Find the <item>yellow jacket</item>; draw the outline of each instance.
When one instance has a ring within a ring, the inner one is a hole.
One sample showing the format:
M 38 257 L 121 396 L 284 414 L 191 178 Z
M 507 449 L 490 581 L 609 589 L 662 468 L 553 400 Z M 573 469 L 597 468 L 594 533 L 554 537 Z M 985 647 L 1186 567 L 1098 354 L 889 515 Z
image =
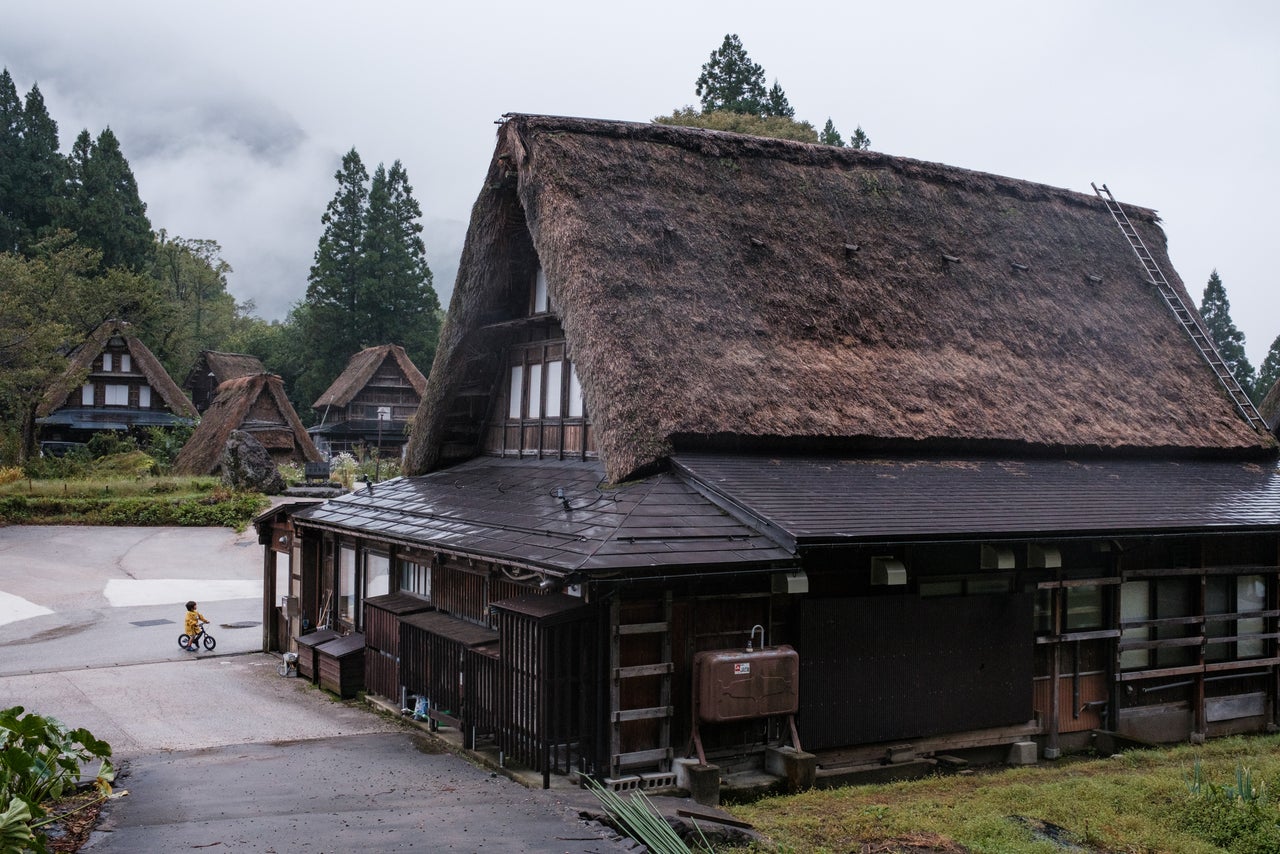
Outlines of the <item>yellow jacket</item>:
M 187 611 L 185 618 L 185 633 L 189 635 L 195 635 L 199 630 L 200 625 L 209 621 L 198 611 Z

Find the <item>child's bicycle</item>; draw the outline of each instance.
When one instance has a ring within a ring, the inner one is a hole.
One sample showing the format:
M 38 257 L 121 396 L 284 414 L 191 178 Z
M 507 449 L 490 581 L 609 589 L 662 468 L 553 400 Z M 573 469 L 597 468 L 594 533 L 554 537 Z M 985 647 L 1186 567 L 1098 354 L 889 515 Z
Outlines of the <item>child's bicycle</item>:
M 201 626 L 194 637 L 188 634 L 184 633 L 180 635 L 178 641 L 181 648 L 186 649 L 191 645 L 199 646 L 202 642 L 205 649 L 211 651 L 215 649 L 216 640 L 206 631 Z

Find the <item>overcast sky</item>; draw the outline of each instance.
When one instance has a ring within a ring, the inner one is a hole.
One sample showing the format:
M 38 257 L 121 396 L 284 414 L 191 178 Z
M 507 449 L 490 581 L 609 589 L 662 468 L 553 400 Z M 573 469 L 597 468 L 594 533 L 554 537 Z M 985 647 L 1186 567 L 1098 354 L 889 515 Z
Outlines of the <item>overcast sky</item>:
M 711 3 L 683 2 L 366 2 L 227 0 L 204 3 L 72 0 L 6 3 L 0 35 L 0 64 L 9 69 L 22 96 L 38 82 L 67 150 L 78 131 L 112 127 L 134 171 L 153 226 L 180 237 L 217 239 L 234 270 L 229 287 L 238 300 L 253 299 L 262 317 L 281 318 L 302 295 L 341 155 L 354 145 L 371 173 L 379 162 L 403 161 L 424 212 L 425 239 L 437 289 L 447 306 L 471 204 L 479 192 L 494 142 L 495 122 L 506 111 L 645 121 L 696 101 L 694 82 L 710 53 L 731 31 L 787 94 L 798 118 L 820 127 L 829 116 L 845 137 L 861 124 L 876 150 L 1091 192 L 1090 182 L 1107 183 L 1121 201 L 1157 208 L 1163 218 L 1173 262 L 1197 302 L 1212 269 L 1220 272 L 1255 368 L 1280 331 L 1273 211 L 1280 186 L 1280 4 L 1273 2 L 1126 2 L 945 0 L 888 3 L 851 0 Z

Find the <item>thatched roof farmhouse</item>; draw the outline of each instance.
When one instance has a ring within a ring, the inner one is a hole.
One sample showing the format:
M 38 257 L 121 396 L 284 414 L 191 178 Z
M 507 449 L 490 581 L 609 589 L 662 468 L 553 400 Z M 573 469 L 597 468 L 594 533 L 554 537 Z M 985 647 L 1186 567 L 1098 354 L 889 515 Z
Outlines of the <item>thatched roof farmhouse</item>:
M 97 432 L 156 426 L 166 427 L 193 423 L 197 416 L 196 410 L 154 355 L 138 337 L 128 322 L 108 319 L 68 356 L 68 367 L 63 377 L 48 390 L 36 413 L 43 440 L 84 441 Z
M 233 430 L 248 432 L 263 445 L 277 463 L 290 462 L 299 464 L 323 460 L 288 399 L 280 377 L 265 372 L 231 379 L 220 384 L 214 402 L 206 411 L 197 429 L 181 450 L 173 466 L 176 472 L 198 475 L 210 474 L 217 470 L 222 452 Z
M 407 441 L 405 430 L 417 410 L 427 380 L 400 345 L 389 344 L 365 348 L 351 357 L 346 368 L 313 404 L 318 423 L 309 430 L 317 442 L 325 444 L 333 450 L 345 450 L 357 445 L 399 448 Z
M 514 114 L 505 120 L 474 210 L 453 296 L 406 455 L 409 476 L 312 507 L 275 510 L 258 520 L 261 541 L 301 575 L 300 600 L 269 620 L 274 645 L 287 650 L 306 626 L 321 625 L 364 640 L 367 690 L 400 703 L 401 691 L 429 698 L 432 718 L 547 774 L 585 772 L 623 788 L 654 788 L 685 779 L 704 763 L 758 764 L 801 784 L 889 761 L 931 763 L 935 754 L 988 750 L 1054 758 L 1100 729 L 1166 742 L 1280 724 L 1280 482 L 1276 439 L 1230 395 L 1202 352 L 1195 314 L 1175 315 L 1104 200 L 1092 195 L 883 154 L 677 127 Z M 1122 206 L 1178 303 L 1193 305 L 1173 268 L 1153 209 Z M 436 660 L 459 662 L 461 673 L 425 665 Z M 268 567 L 266 602 L 279 602 Z M 412 617 L 405 602 L 434 610 Z
M 182 387 L 188 393 L 200 412 L 204 412 L 213 402 L 219 386 L 227 380 L 266 373 L 266 369 L 258 358 L 250 355 L 204 350 L 199 356 L 183 382 Z

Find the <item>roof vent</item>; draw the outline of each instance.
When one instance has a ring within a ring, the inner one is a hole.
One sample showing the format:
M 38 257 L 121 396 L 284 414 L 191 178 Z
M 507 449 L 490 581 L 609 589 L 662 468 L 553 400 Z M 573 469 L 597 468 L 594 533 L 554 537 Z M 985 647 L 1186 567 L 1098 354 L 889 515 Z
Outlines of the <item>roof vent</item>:
M 904 564 L 891 556 L 871 557 L 871 581 L 872 585 L 895 586 L 904 586 L 907 581 L 907 574 Z
M 981 548 L 981 556 L 980 567 L 984 570 L 1015 570 L 1015 559 L 1012 549 L 1004 547 L 997 547 L 983 544 Z
M 1099 284 L 1103 281 L 1103 277 L 1101 275 L 1093 274 L 1089 274 L 1087 277 L 1088 281 L 1094 284 Z
M 751 237 L 750 242 L 753 247 L 759 248 L 764 246 L 764 242 L 760 239 L 756 237 Z
M 1058 569 L 1062 567 L 1061 555 L 1058 548 L 1051 546 L 1045 546 L 1033 543 L 1028 545 L 1028 568 Z
M 1027 265 L 1017 262 L 1010 262 L 1011 269 L 1017 272 L 1025 272 L 1029 270 L 1029 268 Z
M 860 246 L 857 244 L 845 243 L 843 247 L 846 257 L 850 256 L 856 253 L 860 250 Z
M 948 263 L 957 264 L 961 262 L 961 258 L 943 253 L 942 257 L 944 261 Z

